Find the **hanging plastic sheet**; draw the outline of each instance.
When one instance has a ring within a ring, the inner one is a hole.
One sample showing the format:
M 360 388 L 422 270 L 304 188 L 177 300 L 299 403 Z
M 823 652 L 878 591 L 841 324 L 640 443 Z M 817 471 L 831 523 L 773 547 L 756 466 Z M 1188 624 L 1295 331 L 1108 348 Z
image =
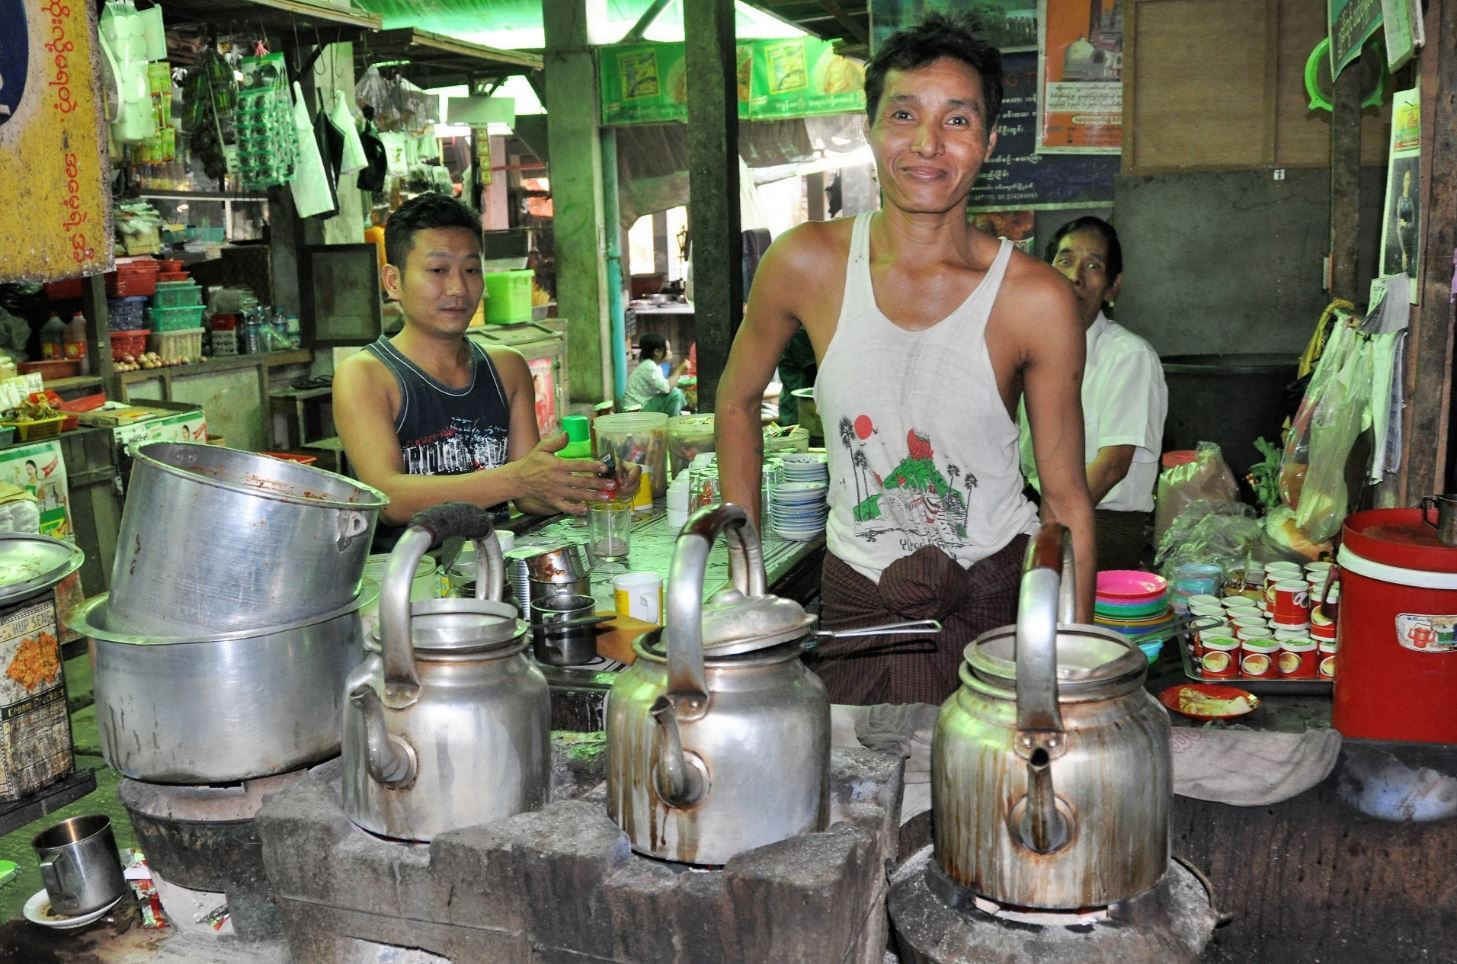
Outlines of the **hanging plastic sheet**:
M 297 134 L 299 153 L 298 162 L 290 184 L 295 207 L 299 216 L 305 218 L 318 215 L 331 216 L 337 212 L 337 201 L 324 164 L 308 109 L 298 82 L 294 82 L 293 122 Z
M 341 177 L 365 169 L 368 161 L 360 135 L 358 125 L 350 109 L 344 91 L 336 89 L 329 117 L 334 125 L 343 135 L 343 148 L 338 172 Z

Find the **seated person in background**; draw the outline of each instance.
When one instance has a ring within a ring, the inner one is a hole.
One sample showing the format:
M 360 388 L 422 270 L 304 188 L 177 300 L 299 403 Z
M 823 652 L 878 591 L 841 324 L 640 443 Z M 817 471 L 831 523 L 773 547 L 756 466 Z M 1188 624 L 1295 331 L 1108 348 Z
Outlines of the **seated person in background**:
M 447 501 L 467 501 L 505 514 L 508 501 L 531 514 L 585 513 L 585 502 L 605 500 L 613 481 L 595 476 L 604 466 L 592 459 L 559 460 L 554 454 L 567 444 L 566 433 L 544 441 L 538 437 L 532 376 L 522 355 L 510 347 L 482 347 L 464 334 L 483 294 L 479 217 L 465 205 L 442 194 L 423 194 L 403 204 L 386 223 L 387 264 L 380 271 L 386 292 L 401 305 L 404 323 L 400 333 L 378 340 L 340 363 L 332 383 L 335 420 L 349 462 L 360 480 L 383 491 L 391 501 L 382 513 L 376 548 L 386 550 L 414 513 Z
M 779 359 L 777 371 L 781 385 L 777 422 L 782 426 L 799 424 L 798 399 L 792 393 L 796 390 L 813 387 L 817 372 L 817 363 L 813 346 L 805 329 L 801 325 L 791 337 Z
M 1096 539 L 1099 568 L 1104 570 L 1141 568 L 1158 467 L 1167 403 L 1167 392 L 1158 355 L 1147 341 L 1107 318 L 1103 309 L 1110 308 L 1121 286 L 1122 255 L 1117 233 L 1111 225 L 1096 217 L 1082 217 L 1064 225 L 1051 237 L 1046 259 L 1072 282 L 1086 334 L 1086 361 L 1081 393 L 1085 432 L 1086 479 L 1095 509 Z M 1039 488 L 1025 408 L 1020 414 L 1022 467 L 1030 485 Z
M 677 386 L 678 380 L 686 373 L 689 363 L 686 359 L 676 368 L 671 376 L 665 376 L 660 366 L 669 355 L 669 344 L 661 334 L 647 333 L 639 339 L 640 362 L 629 378 L 623 401 L 625 409 L 639 408 L 644 411 L 664 413 L 671 417 L 679 414 L 684 406 L 684 394 Z

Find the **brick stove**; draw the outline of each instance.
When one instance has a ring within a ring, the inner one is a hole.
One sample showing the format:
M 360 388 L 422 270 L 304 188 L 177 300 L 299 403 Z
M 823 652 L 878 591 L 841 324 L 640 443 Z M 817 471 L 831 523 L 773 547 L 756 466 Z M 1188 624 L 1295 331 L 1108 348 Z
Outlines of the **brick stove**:
M 352 825 L 341 809 L 337 771 L 322 769 L 267 799 L 256 821 L 265 864 L 295 960 L 316 964 L 402 958 L 520 964 L 555 962 L 740 964 L 792 962 L 882 964 L 887 942 L 887 867 L 896 859 L 903 764 L 897 756 L 856 748 L 835 748 L 831 762 L 831 817 L 829 829 L 739 854 L 722 868 L 703 870 L 634 854 L 605 809 L 605 753 L 567 756 L 556 741 L 552 803 L 540 811 L 441 835 L 429 844 L 410 844 L 378 838 Z

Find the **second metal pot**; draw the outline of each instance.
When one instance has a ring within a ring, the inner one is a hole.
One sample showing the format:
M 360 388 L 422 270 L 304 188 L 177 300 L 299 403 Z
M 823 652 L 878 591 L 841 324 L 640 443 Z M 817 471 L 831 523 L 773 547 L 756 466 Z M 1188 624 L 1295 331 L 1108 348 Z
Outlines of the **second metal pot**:
M 125 777 L 155 783 L 192 784 L 227 783 L 288 772 L 339 753 L 343 682 L 362 656 L 361 597 L 323 618 L 257 635 L 246 631 L 207 638 L 146 637 L 110 630 L 107 594 L 89 600 L 70 614 L 68 624 L 88 637 L 94 695 L 103 758 Z

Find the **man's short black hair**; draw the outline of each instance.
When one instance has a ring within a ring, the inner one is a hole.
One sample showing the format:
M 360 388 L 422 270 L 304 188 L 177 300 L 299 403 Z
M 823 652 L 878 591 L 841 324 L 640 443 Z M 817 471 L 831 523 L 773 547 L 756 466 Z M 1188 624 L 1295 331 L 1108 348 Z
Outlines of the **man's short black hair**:
M 864 88 L 868 115 L 872 123 L 876 116 L 887 73 L 891 70 L 910 70 L 923 67 L 943 57 L 957 60 L 976 70 L 981 79 L 986 112 L 984 122 L 988 133 L 992 132 L 999 114 L 1004 88 L 1003 68 L 1000 51 L 977 36 L 980 26 L 976 18 L 967 13 L 951 15 L 936 12 L 928 15 L 917 25 L 903 29 L 886 39 L 868 63 Z
M 641 360 L 651 360 L 659 350 L 666 352 L 667 344 L 666 338 L 662 334 L 654 333 L 645 333 L 639 337 L 639 351 Z
M 1068 222 L 1061 226 L 1052 236 L 1045 250 L 1045 259 L 1049 264 L 1054 262 L 1061 241 L 1065 236 L 1080 231 L 1091 231 L 1101 236 L 1107 250 L 1106 274 L 1109 279 L 1115 279 L 1122 273 L 1123 263 L 1120 242 L 1115 228 L 1105 220 L 1094 216 L 1084 216 Z
M 470 207 L 452 197 L 434 192 L 419 195 L 405 202 L 390 215 L 385 225 L 385 244 L 387 261 L 402 271 L 409 252 L 413 246 L 414 235 L 419 231 L 437 228 L 463 228 L 479 235 L 481 228 L 480 217 Z

